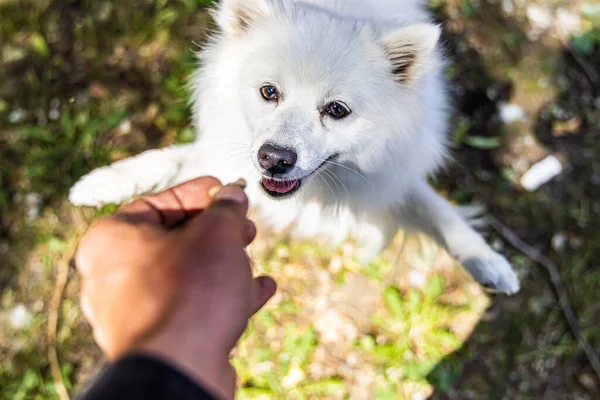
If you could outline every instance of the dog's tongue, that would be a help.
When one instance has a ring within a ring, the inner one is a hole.
[[[287,181],[281,181],[267,178],[263,178],[262,181],[263,184],[266,189],[272,192],[283,194],[285,194],[293,190],[296,186],[298,181],[297,180]]]

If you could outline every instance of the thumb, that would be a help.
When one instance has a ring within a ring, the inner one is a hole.
[[[210,205],[200,214],[189,221],[185,230],[193,240],[197,240],[198,236],[204,237],[206,242],[210,242],[217,250],[226,243],[239,245],[241,249],[246,246],[248,242],[254,239],[253,234],[255,231],[254,226],[247,225],[248,199],[244,191],[243,186],[236,184],[231,184],[222,188],[219,192],[215,194]]]
[[[253,279],[253,283],[254,291],[252,300],[251,311],[251,316],[255,314],[264,307],[267,302],[275,295],[277,289],[277,285],[274,279],[268,276],[260,276]]]

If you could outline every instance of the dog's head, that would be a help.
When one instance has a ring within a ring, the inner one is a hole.
[[[419,114],[419,81],[436,67],[438,59],[436,47],[440,32],[437,26],[425,22],[399,27],[381,27],[368,22],[347,18],[294,0],[223,0],[214,15],[221,30],[209,51],[213,70],[205,80],[215,96],[222,96],[214,90],[235,91],[235,99],[228,96],[232,114],[243,113],[244,123],[252,134],[251,156],[255,167],[260,172],[262,189],[273,198],[285,198],[296,192],[315,174],[331,165],[349,160],[366,170],[378,164],[378,157],[388,152],[388,137],[395,135],[410,135],[417,123],[415,115]],[[230,80],[220,90],[215,80]],[[217,101],[206,97],[203,101]]]

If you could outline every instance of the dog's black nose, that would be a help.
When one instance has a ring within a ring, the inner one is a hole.
[[[290,170],[297,162],[297,153],[292,150],[283,148],[270,144],[265,144],[258,150],[258,160],[261,167],[275,175],[280,174],[284,174]]]

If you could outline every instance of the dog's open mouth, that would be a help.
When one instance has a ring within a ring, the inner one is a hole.
[[[288,196],[296,192],[300,188],[302,180],[280,180],[266,177],[262,177],[261,184],[264,190],[271,196],[276,198],[280,198]]]
[[[320,170],[328,163],[337,158],[338,154],[335,154],[322,163],[321,165],[308,175],[300,179],[290,180],[278,179],[266,176],[261,177],[261,185],[263,189],[270,196],[277,199],[281,199],[292,195],[300,189],[303,181],[309,178]]]

